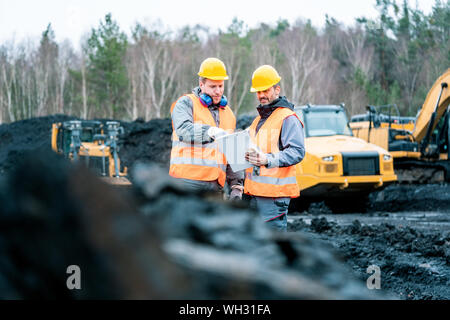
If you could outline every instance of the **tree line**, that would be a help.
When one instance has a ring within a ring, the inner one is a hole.
[[[406,0],[399,4],[392,0],[376,0],[378,15],[376,19],[358,18],[352,26],[345,26],[332,17],[326,15],[324,27],[315,28],[309,20],[300,19],[292,24],[282,19],[273,25],[262,23],[254,28],[248,28],[236,17],[224,31],[212,32],[205,26],[189,26],[173,31],[136,23],[129,37],[108,13],[98,26],[83,38],[80,49],[75,50],[70,42],[56,43],[55,33],[49,23],[38,44],[28,41],[17,43],[11,41],[0,44],[0,123],[53,114],[68,114],[83,118],[111,118],[129,120],[168,117],[171,103],[197,85],[197,74],[200,63],[207,57],[214,56],[224,61],[230,78],[225,85],[225,93],[233,110],[238,114],[252,112],[257,104],[254,94],[249,93],[252,72],[261,64],[272,64],[282,76],[282,94],[296,104],[345,104],[350,114],[364,113],[367,105],[397,104],[402,115],[415,116],[432,84],[450,65],[450,1],[436,0],[430,15],[410,6]]]

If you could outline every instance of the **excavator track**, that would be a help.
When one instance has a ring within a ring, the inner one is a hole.
[[[413,161],[409,160],[411,161],[398,162],[394,165],[394,169],[396,173],[398,179],[397,183],[416,184],[430,184],[450,182],[450,178],[449,176],[450,172],[448,166],[448,161],[444,161],[433,163],[425,163],[422,161]]]

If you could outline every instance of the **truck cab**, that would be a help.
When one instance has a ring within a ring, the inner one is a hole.
[[[366,208],[369,194],[375,190],[379,190],[391,183],[395,182],[397,178],[393,170],[393,160],[389,152],[380,147],[353,136],[344,105],[309,105],[299,106],[294,109],[297,114],[304,124],[305,144],[306,153],[303,161],[296,166],[296,174],[297,182],[300,187],[300,197],[292,201],[291,210],[301,211],[307,208],[311,202],[324,200],[328,207],[334,212],[348,212],[355,211],[364,212]]]

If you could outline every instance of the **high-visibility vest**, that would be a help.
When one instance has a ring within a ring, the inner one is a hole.
[[[255,196],[268,197],[288,197],[295,198],[300,195],[300,190],[296,180],[296,174],[295,165],[285,167],[280,167],[268,168],[265,166],[260,166],[259,175],[255,174],[253,167],[246,169],[244,188],[244,193]],[[264,154],[271,153],[275,154],[280,151],[278,145],[284,119],[292,115],[297,116],[294,111],[281,107],[274,110],[256,134],[256,128],[261,118],[260,115],[255,119],[250,127],[249,132],[252,142],[256,144]]]
[[[172,145],[169,174],[174,177],[193,180],[208,181],[217,181],[223,188],[226,178],[226,168],[227,162],[225,156],[217,148],[217,143],[213,142],[204,144],[198,143],[184,142],[180,140],[175,131],[172,120],[173,133],[172,134]],[[193,94],[186,94],[192,100],[193,106],[193,122],[197,124],[204,124],[216,127],[216,123],[209,109],[202,105],[198,97]],[[236,119],[231,109],[227,106],[219,108],[219,127],[231,133],[235,130],[236,123]],[[172,114],[176,102],[173,102],[171,109]]]

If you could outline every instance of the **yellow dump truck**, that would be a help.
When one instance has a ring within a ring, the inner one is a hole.
[[[364,212],[368,203],[368,195],[375,190],[379,190],[391,183],[395,182],[397,178],[393,170],[393,160],[389,152],[382,148],[354,136],[349,126],[345,109],[343,105],[307,105],[294,108],[297,114],[304,124],[306,153],[303,161],[296,166],[297,176],[297,181],[301,191],[300,197],[291,201],[291,210],[304,211],[312,202],[324,200],[328,207],[334,212],[348,212],[355,211]]]
[[[51,143],[53,151],[62,155],[74,161],[81,161],[105,181],[108,183],[116,185],[129,185],[131,184],[127,177],[127,167],[121,169],[121,165],[118,153],[119,149],[117,144],[118,136],[123,130],[118,121],[108,121],[105,124],[99,121],[87,120],[71,120],[60,123],[54,123],[52,126],[52,132]]]
[[[421,183],[450,182],[450,114],[448,108],[450,101],[450,67],[436,81],[429,91],[421,108],[414,119],[408,123],[394,123],[395,119],[388,116],[378,108],[369,106],[366,117],[355,116],[350,124],[355,136],[389,150],[394,159],[394,168],[400,182]],[[398,117],[399,120],[407,117]]]

